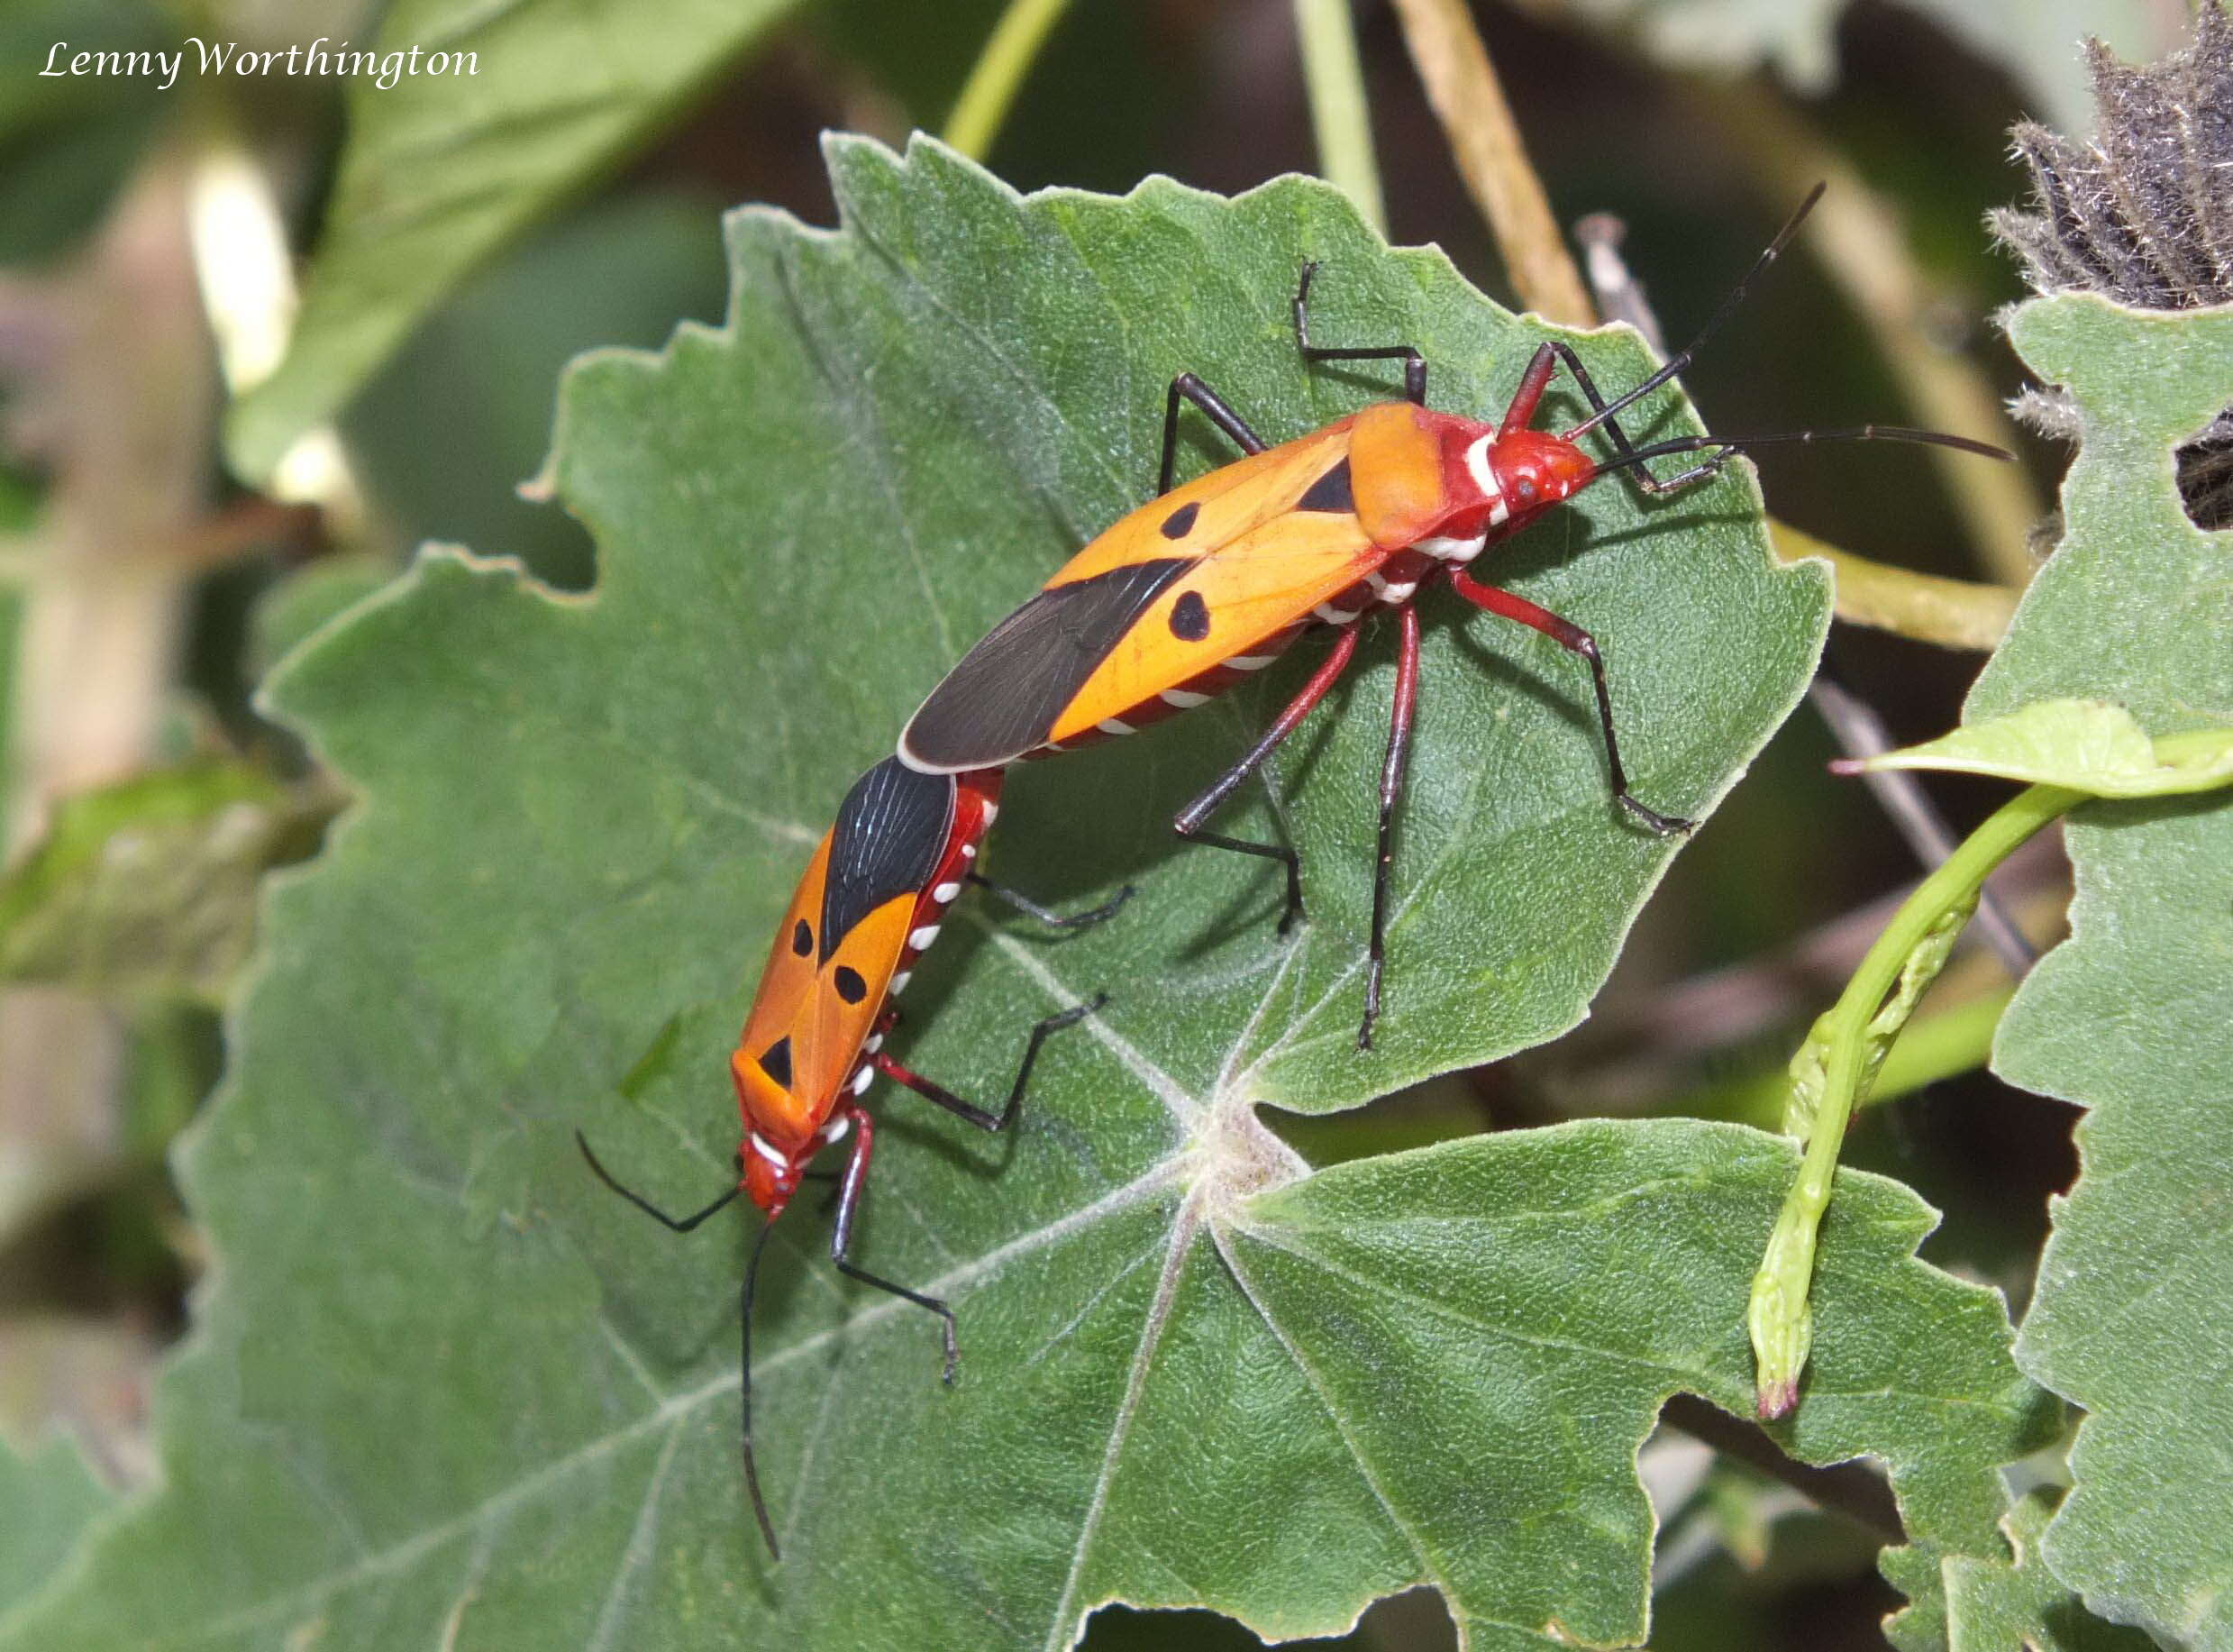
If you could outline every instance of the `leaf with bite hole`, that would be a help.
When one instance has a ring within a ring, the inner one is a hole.
[[[2071,938],[2043,960],[2018,991],[1995,1039],[1994,1069],[2012,1082],[2089,1107],[2077,1130],[2083,1173],[2057,1207],[2019,1354],[2028,1372],[2087,1410],[2071,1458],[2074,1485],[2038,1545],[2046,1565],[2097,1611],[2196,1647],[2233,1647],[2233,1477],[2223,1467],[2233,1412],[2233,1274],[2223,1263],[2233,1226],[2233,806],[2223,790],[2182,798],[2086,805],[2071,814],[2065,835],[2076,877]],[[1965,715],[1974,722],[2065,696],[2117,701],[2156,740],[2233,718],[2233,534],[2198,529],[2183,509],[2174,452],[2233,402],[2233,309],[2151,315],[2076,295],[2030,303],[2017,313],[2010,335],[2034,370],[2068,389],[2083,418],[2083,446],[2064,488],[2065,537],[2025,598],[2008,643],[1978,684]]]

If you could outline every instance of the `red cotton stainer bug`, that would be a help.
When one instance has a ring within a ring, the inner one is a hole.
[[[742,1456],[753,1509],[771,1555],[780,1555],[755,1468],[751,1417],[751,1321],[757,1271],[769,1235],[821,1150],[852,1136],[838,1186],[830,1255],[842,1273],[939,1315],[944,1339],[943,1381],[951,1384],[959,1361],[952,1311],[944,1301],[870,1273],[849,1260],[852,1229],[872,1152],[875,1127],[860,1098],[880,1072],[989,1133],[1014,1121],[1044,1040],[1100,1008],[1102,998],[1044,1018],[1034,1026],[1006,1101],[998,1112],[966,1100],[904,1066],[881,1048],[899,1013],[890,1001],[906,985],[917,958],[936,940],[944,908],[972,883],[1053,928],[1075,928],[1109,917],[1133,892],[1129,886],[1093,910],[1061,917],[974,872],[971,865],[997,812],[1003,775],[996,770],[930,776],[887,758],[856,781],[808,865],[779,926],[730,1067],[746,1133],[736,1155],[738,1180],[707,1207],[682,1218],[671,1216],[612,1177],[578,1131],[577,1141],[592,1171],[612,1190],[677,1233],[688,1233],[743,1194],[766,1214],[741,1285]]]
[[[1641,826],[1660,834],[1687,831],[1693,823],[1649,808],[1630,792],[1615,735],[1605,669],[1597,642],[1579,625],[1465,570],[1490,543],[1514,536],[1591,482],[1627,470],[1646,494],[1663,495],[1710,478],[1738,451],[1771,443],[1871,438],[1940,444],[2005,460],[2004,451],[1964,437],[1887,426],[1737,437],[1682,437],[1635,446],[1615,415],[1681,374],[1794,233],[1822,192],[1818,185],[1691,344],[1635,388],[1608,403],[1568,344],[1548,340],[1536,350],[1501,419],[1494,424],[1426,407],[1426,362],[1415,346],[1322,348],[1310,343],[1308,302],[1315,265],[1305,267],[1293,304],[1294,337],[1304,361],[1400,360],[1407,399],[1369,406],[1302,438],[1270,448],[1217,394],[1190,372],[1173,379],[1166,401],[1158,497],[1098,536],[987,636],[929,694],[901,735],[898,755],[909,768],[933,774],[989,770],[1124,734],[1201,703],[1269,664],[1306,629],[1321,625],[1337,633],[1327,656],[1250,750],[1174,818],[1175,831],[1191,840],[1281,862],[1287,877],[1281,934],[1302,914],[1299,860],[1292,848],[1205,831],[1208,819],[1299,725],[1353,661],[1359,618],[1376,607],[1395,610],[1399,634],[1391,726],[1380,791],[1378,849],[1360,1049],[1369,1048],[1381,1006],[1394,813],[1401,795],[1417,686],[1420,634],[1415,594],[1438,580],[1475,607],[1538,630],[1589,664],[1614,797]],[[1189,401],[1248,455],[1171,489],[1180,401]],[[1591,415],[1559,434],[1528,428],[1561,361],[1590,404]],[[1711,450],[1701,461],[1663,479],[1642,468],[1658,456]],[[1576,443],[1600,425],[1617,456],[1600,462]]]

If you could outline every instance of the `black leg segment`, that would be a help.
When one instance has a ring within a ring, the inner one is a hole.
[[[1168,391],[1157,493],[1159,497],[1172,490],[1179,418],[1181,400],[1192,401],[1245,454],[1263,452],[1267,446],[1225,399],[1191,371],[1180,374],[1171,381]]]
[[[686,1218],[672,1217],[615,1179],[597,1157],[581,1132],[577,1129],[576,1137],[579,1150],[595,1174],[612,1191],[674,1232],[688,1233],[733,1201],[742,1191],[741,1181],[704,1209]]]
[[[1405,396],[1409,402],[1424,407],[1426,402],[1427,364],[1417,348],[1406,343],[1388,346],[1329,348],[1312,345],[1309,338],[1308,312],[1309,289],[1319,265],[1316,261],[1304,265],[1292,305],[1293,327],[1299,351],[1307,362],[1349,361],[1399,361],[1404,363]]]
[[[1398,609],[1399,644],[1390,734],[1380,792],[1377,860],[1375,869],[1364,1010],[1356,1043],[1359,1051],[1371,1049],[1373,1027],[1381,1011],[1395,821],[1406,782],[1408,750],[1417,702],[1419,671],[1420,624],[1415,605],[1407,603]]]
[[[843,1109],[855,1133],[855,1144],[847,1165],[832,1237],[831,1255],[834,1266],[852,1278],[920,1306],[941,1318],[944,1356],[942,1381],[951,1386],[959,1364],[954,1314],[945,1301],[873,1274],[849,1261],[852,1228],[873,1147],[873,1123],[869,1114],[855,1104]]]
[[[1008,1128],[1017,1114],[1043,1043],[1053,1034],[1074,1025],[1106,1006],[1107,995],[1101,992],[1091,1000],[1042,1019],[1034,1025],[1006,1102],[998,1112],[976,1105],[915,1072],[880,1050],[870,1058],[878,1072],[989,1134]]]
[[[1136,891],[1135,887],[1127,883],[1104,903],[1087,910],[1069,915],[1059,913],[1018,892],[972,872],[965,875],[967,882],[981,888],[1007,905],[1051,928],[1061,930],[1079,929],[1097,925],[1115,916]]]

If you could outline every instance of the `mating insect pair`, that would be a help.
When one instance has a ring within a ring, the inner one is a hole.
[[[1393,834],[1419,683],[1418,593],[1439,580],[1473,606],[1538,630],[1588,663],[1615,799],[1645,828],[1665,835],[1691,826],[1635,798],[1620,759],[1601,651],[1581,626],[1469,573],[1468,563],[1598,479],[1628,470],[1645,492],[1662,496],[1710,478],[1736,452],[1773,443],[1860,438],[1932,443],[2006,459],[2001,450],[1960,437],[1891,427],[1631,443],[1617,415],[1681,373],[1787,242],[1821,192],[1818,186],[1691,345],[1639,384],[1608,401],[1570,346],[1554,339],[1536,349],[1503,416],[1493,424],[1426,407],[1427,363],[1412,345],[1325,348],[1310,342],[1308,266],[1292,302],[1296,343],[1305,361],[1401,361],[1406,398],[1375,405],[1275,448],[1194,374],[1174,379],[1166,401],[1158,497],[1096,538],[957,664],[915,713],[890,758],[857,782],[787,911],[732,1066],[746,1128],[736,1185],[696,1216],[674,1219],[606,1176],[616,1191],[684,1232],[744,1192],[769,1215],[745,1275],[744,1466],[769,1546],[776,1545],[751,1454],[749,1315],[761,1247],[814,1155],[852,1131],[831,1249],[841,1270],[942,1316],[949,1381],[955,1358],[952,1310],[937,1300],[862,1272],[846,1255],[874,1136],[859,1096],[879,1072],[988,1130],[1011,1122],[1044,1038],[1098,1008],[1080,1005],[1036,1024],[1004,1109],[978,1108],[911,1072],[882,1051],[895,993],[966,881],[1007,765],[1120,735],[1201,703],[1269,664],[1308,628],[1335,632],[1329,653],[1248,752],[1175,817],[1184,837],[1279,862],[1286,875],[1283,930],[1303,913],[1300,864],[1292,848],[1210,833],[1205,824],[1331,689],[1355,656],[1358,619],[1375,607],[1393,610],[1399,634],[1391,726],[1379,792],[1379,840],[1360,1047],[1368,1047],[1381,1002]],[[1180,415],[1189,403],[1247,455],[1173,490]],[[1590,404],[1590,415],[1558,434],[1529,428],[1562,363]],[[1654,478],[1646,461],[1682,452],[1705,456],[1676,474]],[[1051,922],[1077,925],[1108,916],[1124,898],[1066,920],[1008,898]],[[1600,426],[1615,454],[1600,462],[1577,444]]]

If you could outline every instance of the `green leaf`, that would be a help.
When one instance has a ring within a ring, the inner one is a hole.
[[[69,1439],[52,1438],[28,1456],[21,1456],[0,1440],[0,1635],[5,1635],[12,1619],[55,1578],[61,1565],[96,1519],[114,1506],[115,1496],[94,1478],[77,1447]]]
[[[1967,725],[1940,738],[1864,760],[1851,766],[1859,770],[1921,769],[1955,771],[2056,786],[2103,797],[2129,798],[2169,795],[2214,789],[2233,778],[2233,728],[2192,731],[2174,748],[2159,747],[2123,707],[2098,700],[2054,699],[2035,702],[2006,715]]]
[[[790,0],[668,0],[650,8],[631,0],[578,0],[567,5],[487,5],[477,0],[400,0],[385,9],[374,52],[472,54],[471,74],[412,73],[382,87],[374,77],[351,79],[348,99],[349,137],[287,356],[273,377],[238,402],[228,420],[228,451],[243,476],[263,479],[303,432],[333,419],[430,311],[493,252],[636,148],[790,8]]]
[[[2233,1479],[2214,1467],[2233,1428],[2233,1364],[2210,1352],[2233,1337],[2233,1278],[2220,1264],[2233,1225],[2224,1190],[2233,1183],[2233,1060],[2224,1033],[2233,1011],[2233,912],[2224,871],[2233,861],[2233,812],[2221,795],[2081,807],[2066,826],[2077,885],[2070,940],[2045,959],[2019,990],[1997,1037],[1995,1068],[2012,1082],[2089,1107],[2077,1130],[2083,1173],[2058,1208],[2019,1354],[2028,1372],[2088,1410],[2071,1463],[2076,1483],[2042,1543],[2046,1561],[2095,1611],[2199,1647],[2233,1647]],[[2142,315],[2088,296],[2027,304],[2010,334],[2033,370],[2074,394],[2083,419],[2083,445],[2064,488],[2066,537],[2020,606],[2014,631],[1973,691],[1967,715],[1982,720],[2042,698],[2113,698],[2158,737],[2233,711],[2233,539],[2195,529],[2180,507],[2172,452],[2233,399],[2233,311]]]
[[[2110,1625],[2084,1611],[2074,1593],[2039,1560],[2038,1542],[2055,1506],[2044,1493],[2035,1492],[2016,1503],[2005,1523],[2013,1550],[2013,1559],[1993,1560],[1955,1556],[1944,1562],[1950,1621],[1950,1652],[1999,1652],[2019,1647],[2037,1652],[2153,1652],[2156,1643],[2136,1629]]]
[[[891,1096],[863,1213],[863,1265],[954,1300],[964,1364],[945,1392],[926,1316],[836,1278],[812,1200],[776,1229],[756,1327],[755,1417],[785,1564],[760,1551],[737,1467],[736,1281],[751,1224],[727,1214],[681,1241],[597,1186],[567,1137],[583,1125],[620,1175],[677,1205],[734,1175],[723,1063],[773,922],[834,803],[947,662],[1149,483],[1168,379],[1196,367],[1269,435],[1305,431],[1371,396],[1380,378],[1300,369],[1284,315],[1298,266],[1319,256],[1326,338],[1417,340],[1442,406],[1496,407],[1537,336],[1469,292],[1437,254],[1386,252],[1324,186],[1290,179],[1228,203],[1157,180],[1122,202],[1058,192],[1022,201],[942,150],[833,149],[843,229],[820,234],[758,211],[731,221],[738,308],[725,331],[685,328],[664,355],[592,358],[565,393],[555,479],[599,541],[597,590],[555,598],[506,566],[442,552],[295,652],[269,695],[360,798],[314,869],[272,890],[260,966],[232,1022],[234,1069],[180,1165],[218,1261],[196,1334],[163,1383],[162,1486],[5,1652],[187,1640],[205,1647],[823,1644],[854,1648],[1064,1645],[1097,1602],[1212,1606],[1277,1635],[1339,1629],[1372,1597],[1430,1579],[1490,1647],[1641,1638],[1652,1527],[1633,1458],[1668,1392],[1746,1404],[1744,1284],[1793,1164],[1788,1143],[1728,1126],[1597,1123],[1463,1142],[1311,1174],[1255,1118],[1261,1099],[1328,1110],[1549,1036],[1578,1018],[1671,847],[1629,829],[1609,801],[1583,671],[1536,636],[1433,609],[1383,1049],[1352,1051],[1389,671],[1388,643],[1308,731],[1232,830],[1289,831],[1306,852],[1313,921],[1282,944],[1268,868],[1171,843],[1167,822],[1308,667],[1135,739],[1018,772],[991,853],[1000,877],[1064,905],[1139,882],[1120,921],[1055,940],[964,902],[907,999],[907,1061],[972,1095],[998,1093],[1031,1018],[1106,986],[1111,1007],[1050,1044],[1017,1135],[991,1141]],[[1499,571],[1599,633],[1644,795],[1689,811],[1717,797],[1800,689],[1827,606],[1817,572],[1773,569],[1749,480],[1651,507],[1606,488],[1504,554]],[[1809,1458],[1880,1454],[1903,1495],[1927,1643],[1942,1553],[2000,1554],[1998,1465],[2036,1438],[2038,1396],[2011,1367],[2001,1301],[1913,1260],[1929,1213],[1896,1184],[1846,1175],[1822,1240],[1813,1384],[1788,1438]],[[1579,342],[1611,384],[1644,369],[1628,335]]]
[[[68,798],[55,808],[46,835],[0,882],[0,980],[59,983],[112,997],[185,996],[217,1002],[247,954],[253,935],[255,893],[264,872],[310,853],[333,807],[327,799],[289,789],[243,764],[205,762],[149,774]]]

